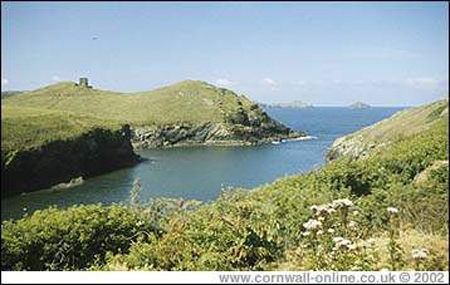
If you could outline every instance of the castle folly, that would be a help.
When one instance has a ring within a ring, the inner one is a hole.
[[[83,88],[92,88],[92,86],[89,86],[88,82],[88,78],[82,77],[84,78],[80,78],[79,81],[79,83],[75,85],[80,87]]]

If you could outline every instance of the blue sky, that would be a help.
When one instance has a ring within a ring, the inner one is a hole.
[[[275,102],[301,100],[317,105],[346,105],[358,99],[373,105],[418,105],[448,96],[448,4],[444,2],[402,2],[397,3],[381,2],[363,3],[251,2],[216,3],[200,2],[181,3],[177,2],[155,3],[149,2],[45,3],[2,3],[2,73],[2,90],[30,90],[62,80],[76,81],[80,76],[88,76],[94,87],[120,91],[144,91],[186,79],[204,80],[234,90],[260,102]]]

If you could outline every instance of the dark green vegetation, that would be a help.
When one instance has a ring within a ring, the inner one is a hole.
[[[148,241],[151,235],[160,235],[159,229],[155,228],[146,212],[138,212],[128,208],[115,205],[107,207],[99,205],[73,207],[65,211],[60,211],[52,207],[42,212],[36,211],[32,216],[17,224],[4,223],[5,227],[14,231],[2,231],[2,269],[15,270],[76,270],[87,266],[95,260],[102,261],[105,257],[106,252],[112,252],[116,253],[127,252],[132,243],[139,240]]]
[[[203,81],[184,81],[170,86],[147,92],[128,94],[100,90],[72,82],[63,82],[35,90],[21,93],[2,99],[2,178],[2,196],[40,189],[81,176],[88,177],[133,164],[137,160],[129,140],[137,147],[155,147],[196,144],[253,144],[280,138],[295,137],[302,135],[273,120],[253,102],[226,89],[218,88]]]
[[[380,270],[384,268],[396,270],[446,270],[448,263],[448,163],[435,168],[436,161],[448,161],[448,117],[441,117],[421,132],[403,136],[384,147],[383,152],[370,152],[363,161],[341,157],[322,168],[304,175],[290,177],[250,191],[237,189],[224,191],[216,202],[189,209],[189,203],[157,202],[126,206],[90,206],[74,207],[68,210],[46,210],[14,222],[3,222],[2,239],[2,270],[80,269],[103,270]],[[333,201],[333,211],[325,213],[318,209]],[[419,183],[415,182],[415,178],[426,170],[430,173]],[[105,214],[117,211],[121,213],[107,220]]]

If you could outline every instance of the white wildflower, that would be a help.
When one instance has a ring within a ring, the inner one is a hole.
[[[357,224],[355,221],[350,221],[348,224],[349,227],[352,228],[356,228]]]
[[[336,231],[335,230],[330,228],[331,229],[326,230],[328,231],[328,233],[332,234]]]
[[[319,229],[322,225],[323,224],[319,221],[313,219],[309,219],[311,220],[307,220],[309,221],[303,224],[303,226],[308,230],[314,230]]]
[[[335,243],[336,244],[335,247],[337,249],[343,248],[348,249],[346,248],[350,249],[350,247],[353,247],[352,242],[349,240],[345,239],[341,237],[336,237],[332,239]]]
[[[398,213],[398,209],[393,207],[389,207],[388,206],[387,211],[390,215],[396,215]]]
[[[328,208],[327,212],[329,213],[327,214],[331,214],[330,215],[336,212],[337,211],[333,208]]]
[[[314,215],[319,216],[323,216],[328,214],[328,210],[329,206],[325,204],[323,205],[318,205],[320,206],[315,205],[311,206],[310,209],[313,213]]]
[[[325,217],[320,216],[322,217],[318,217],[318,221],[323,222],[325,219]]]
[[[333,240],[336,244],[337,243],[343,240],[345,240],[341,237],[334,237]]]
[[[309,236],[310,234],[310,232],[306,231],[301,234],[304,236]]]
[[[427,249],[423,248],[418,248],[420,249],[415,249],[412,251],[412,255],[413,259],[418,260],[423,260],[427,258],[429,254],[429,251]]]
[[[321,231],[320,229],[318,232],[317,230],[317,235],[322,235],[323,233],[322,229]]]
[[[332,207],[336,209],[337,208],[347,208],[353,206],[353,202],[351,200],[347,199],[340,199],[332,202]]]

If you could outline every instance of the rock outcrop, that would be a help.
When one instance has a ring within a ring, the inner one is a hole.
[[[258,144],[275,140],[279,140],[285,138],[294,138],[304,136],[304,133],[294,131],[286,127],[279,126],[263,127],[259,127],[211,122],[195,126],[187,125],[170,125],[159,127],[155,126],[143,127],[136,127],[131,129],[133,133],[132,138],[133,145],[137,148],[148,148],[193,145],[249,145]]]
[[[223,122],[208,122],[200,124],[192,124],[188,123],[180,124],[174,124],[159,126],[152,125],[145,127],[140,126],[132,127],[131,134],[133,145],[139,148],[149,148],[188,145],[245,145],[258,144],[274,140],[278,140],[288,138],[295,138],[307,135],[302,132],[295,131],[272,119],[255,104],[249,110],[239,109],[234,113],[227,114]]]

